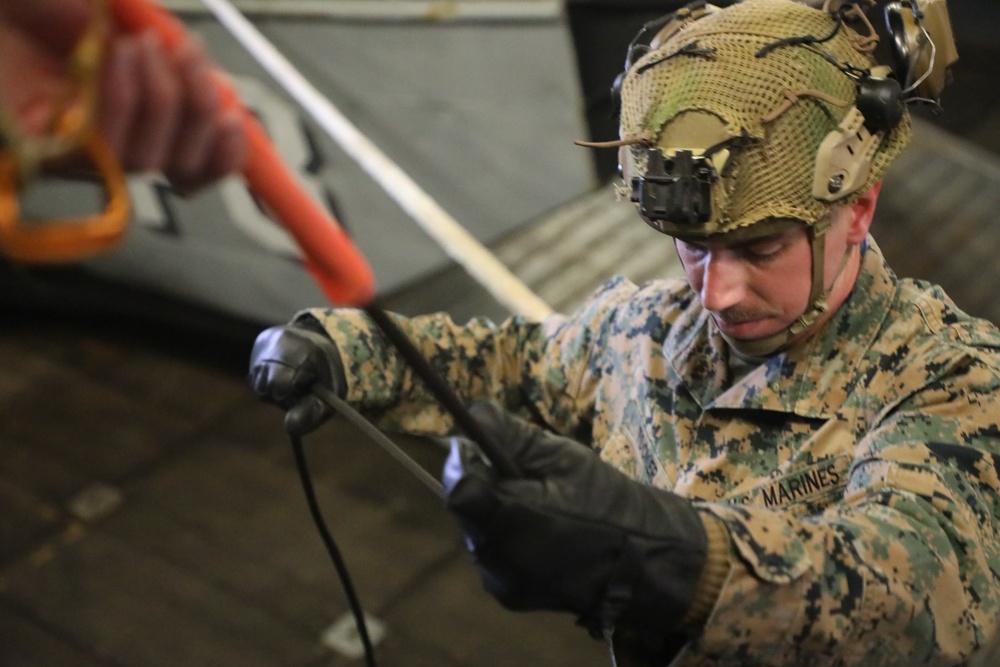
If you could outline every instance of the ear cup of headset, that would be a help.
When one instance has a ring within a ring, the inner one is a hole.
[[[911,60],[911,47],[906,32],[906,27],[903,16],[904,8],[900,2],[889,2],[884,9],[885,21],[891,37],[888,41],[888,48],[892,62],[892,70],[896,75],[897,79],[908,84],[912,65]]]
[[[892,78],[866,76],[859,79],[855,104],[865,119],[865,126],[871,133],[887,132],[897,125],[903,117],[905,104],[903,91],[899,82]]]

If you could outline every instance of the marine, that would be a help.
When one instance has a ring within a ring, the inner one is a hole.
[[[786,0],[747,0],[722,9],[696,2],[645,29],[650,39],[633,41],[621,82],[620,197],[633,203],[641,220],[671,238],[686,276],[636,285],[621,276],[605,283],[578,310],[537,321],[515,316],[499,324],[480,318],[459,325],[442,313],[395,320],[439,374],[449,382],[514,463],[516,475],[497,470],[470,441],[456,436],[443,477],[449,507],[461,526],[486,589],[509,609],[565,611],[593,636],[609,640],[619,665],[962,665],[996,633],[1000,614],[1000,482],[996,466],[1000,449],[1000,333],[992,323],[966,315],[938,286],[894,275],[871,232],[883,175],[908,142],[912,130],[906,102],[930,76],[877,62],[874,48],[880,37],[858,2],[817,8]],[[308,390],[316,381],[332,388],[385,430],[441,436],[453,433],[453,422],[375,325],[360,310],[315,308],[261,334],[251,354],[250,382],[262,398],[288,410],[286,424],[301,432],[317,427],[331,411]],[[943,53],[949,36],[926,31]]]

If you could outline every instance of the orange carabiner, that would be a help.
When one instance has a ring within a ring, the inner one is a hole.
[[[296,240],[306,257],[306,266],[326,295],[333,303],[366,307],[374,300],[375,290],[373,273],[367,261],[335,218],[308,193],[285,162],[254,115],[243,106],[233,86],[220,72],[213,78],[225,106],[241,110],[245,135],[249,146],[249,157],[242,173],[249,188]],[[187,31],[182,23],[167,11],[149,0],[110,0],[113,15],[119,24],[133,33],[153,29],[168,48],[178,48]]]
[[[20,167],[13,155],[8,153],[0,154],[0,253],[17,262],[33,263],[65,262],[81,259],[110,249],[119,242],[127,226],[129,210],[129,198],[124,174],[115,156],[103,138],[93,133],[85,144],[85,151],[105,184],[107,199],[104,211],[90,216],[33,223],[22,220],[18,198]]]
[[[98,94],[97,83],[109,10],[106,0],[97,0],[92,23],[81,36],[70,58],[68,85],[54,105],[44,134],[27,136],[17,131],[16,122],[4,116],[3,140],[0,144],[0,251],[14,261],[29,263],[72,261],[110,249],[121,239],[127,224],[129,201],[124,173],[111,149],[93,127]],[[77,153],[86,154],[105,186],[107,201],[104,211],[90,216],[57,220],[29,221],[22,219],[18,193],[42,169],[45,162]]]

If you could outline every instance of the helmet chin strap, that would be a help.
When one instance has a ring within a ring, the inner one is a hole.
[[[748,340],[737,339],[720,332],[731,348],[736,354],[744,358],[765,358],[780,351],[803,334],[816,327],[821,317],[829,311],[828,299],[837,281],[847,266],[852,246],[848,245],[846,249],[836,276],[828,289],[824,289],[825,248],[826,234],[831,225],[831,216],[809,227],[812,261],[811,287],[808,305],[802,315],[784,329],[763,338]]]

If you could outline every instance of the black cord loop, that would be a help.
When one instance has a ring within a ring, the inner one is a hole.
[[[346,564],[326,524],[317,501],[301,438],[290,434],[290,438],[297,468],[312,518],[337,572],[354,618],[358,633],[364,648],[366,667],[378,667],[361,605],[347,570]]]

